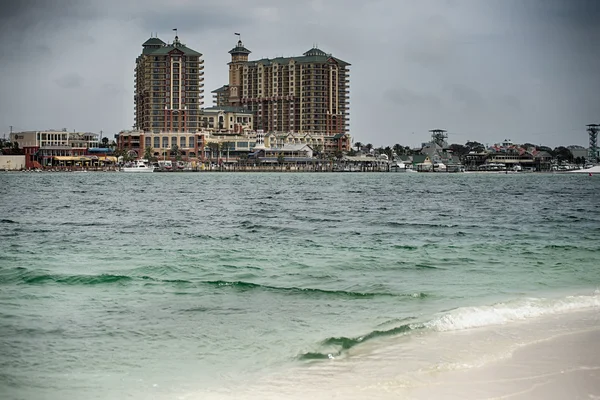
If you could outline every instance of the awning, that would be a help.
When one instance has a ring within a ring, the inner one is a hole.
[[[91,159],[86,157],[80,156],[53,156],[54,159],[60,161],[75,161],[82,162],[80,161],[86,162],[91,160]]]
[[[54,156],[53,158],[59,161],[79,161],[79,157],[65,156]]]

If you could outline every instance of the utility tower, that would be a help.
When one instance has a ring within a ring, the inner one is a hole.
[[[447,148],[448,144],[446,140],[448,139],[448,135],[446,130],[438,129],[434,129],[429,131],[432,134],[431,137],[432,142],[436,144],[442,148]]]
[[[597,144],[598,133],[600,130],[600,125],[596,124],[587,125],[587,131],[589,135],[589,139],[588,160],[590,162],[598,162],[598,142]]]

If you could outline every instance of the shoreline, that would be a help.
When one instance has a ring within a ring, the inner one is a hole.
[[[389,171],[342,171],[320,170],[316,171],[304,170],[259,169],[247,170],[237,169],[235,170],[192,170],[170,171],[153,171],[152,173],[164,174],[199,173],[210,173],[214,174],[223,173],[303,173],[311,174],[330,173],[359,174],[388,173],[401,175],[405,174],[412,175],[416,173],[423,175],[460,175],[464,174],[473,175],[509,175],[513,176],[534,175],[569,175],[586,174],[595,175],[600,173],[596,171],[592,172],[575,170],[571,171],[546,171],[524,172],[488,171],[440,172],[420,171],[405,172]],[[98,173],[114,173],[133,174],[130,172],[126,172],[118,170],[99,170],[90,169],[86,170],[0,170],[0,173]],[[135,176],[139,173],[133,173]]]
[[[447,331],[424,331],[370,341],[350,350],[345,357],[293,365],[281,372],[274,372],[242,384],[187,394],[183,399],[190,400],[202,399],[227,400],[236,398],[255,399],[277,399],[298,400],[308,398],[315,400],[337,398],[356,400],[369,398],[382,400],[403,399],[421,400],[438,398],[449,399],[528,399],[537,400],[575,398],[595,399],[600,397],[600,329],[600,309],[596,306],[479,327]]]

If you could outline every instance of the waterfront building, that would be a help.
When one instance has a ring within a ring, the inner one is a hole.
[[[185,160],[192,158],[203,157],[205,146],[209,140],[220,143],[232,141],[226,138],[234,137],[235,142],[240,142],[239,148],[249,151],[255,139],[255,135],[251,128],[253,121],[253,114],[243,108],[227,106],[228,107],[211,107],[199,111],[198,117],[201,123],[200,130],[191,132],[171,131],[146,132],[142,130],[125,130],[116,135],[117,148],[121,150],[128,150],[133,157],[143,157],[146,148],[151,148],[151,153],[157,157],[173,157],[178,156]]]
[[[146,148],[151,148],[151,153],[154,157],[161,158],[180,157],[183,159],[194,158],[198,156],[199,152],[199,145],[198,141],[200,137],[199,132],[145,132],[141,130],[127,130],[119,132],[116,136],[117,148],[120,150],[127,150],[131,156],[137,158],[144,157]]]
[[[589,149],[582,146],[576,145],[570,145],[572,146],[567,146],[567,147],[571,152],[574,158],[588,158],[589,153]]]
[[[332,56],[315,47],[306,52],[302,56],[269,58],[249,62],[249,51],[240,40],[230,52],[232,58],[229,64],[229,83],[213,92],[217,106],[224,106],[227,101],[230,106],[244,107],[254,113],[254,130],[280,134],[289,133],[300,136],[307,134],[331,139],[332,144],[328,149],[340,148],[348,151],[350,147],[349,124],[349,63]]]
[[[256,148],[254,152],[250,154],[250,159],[259,160],[263,163],[280,163],[280,157],[283,157],[284,162],[303,163],[309,163],[313,162],[313,150],[311,146],[307,144],[286,144],[277,148],[270,148],[264,147],[260,148]]]
[[[26,168],[38,168],[42,166],[51,165],[54,158],[59,157],[81,157],[88,153],[88,149],[99,147],[99,135],[95,133],[85,132],[69,132],[65,129],[60,130],[32,131],[17,132],[11,133],[10,138],[11,142],[16,142],[25,154]]]
[[[152,37],[144,43],[142,53],[136,58],[135,75],[134,79],[135,85],[134,101],[135,105],[135,114],[134,129],[146,132],[196,132],[200,127],[199,113],[203,105],[204,69],[202,54],[186,46],[175,36],[173,42],[168,44],[156,37]]]

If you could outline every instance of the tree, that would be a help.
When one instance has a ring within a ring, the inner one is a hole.
[[[405,152],[403,147],[399,144],[395,144],[393,147],[393,149],[394,153],[398,156],[404,155]]]
[[[138,155],[136,151],[132,150],[127,150],[123,149],[123,155],[122,153],[123,160],[124,162],[128,162],[134,160]]]
[[[109,141],[108,137],[103,137],[102,140],[102,147],[104,148],[108,148],[108,145]]]
[[[368,143],[368,144],[364,146],[364,147],[368,150],[366,151],[370,153],[373,148],[373,145],[370,143]]]
[[[246,167],[248,159],[248,153],[241,153],[238,157],[238,159],[240,163],[241,166],[242,164],[245,168]]]
[[[277,161],[280,165],[283,170],[283,165],[285,161],[285,157],[283,153],[279,153],[277,156]]]
[[[210,160],[212,161],[213,156],[213,152],[216,156],[218,161],[220,154],[221,144],[217,142],[211,142],[207,144],[210,150]]]
[[[173,145],[171,148],[170,153],[171,156],[175,156],[176,160],[181,160],[181,153],[179,148],[177,145]]]
[[[148,160],[149,161],[156,161],[156,157],[153,156],[153,148],[148,146],[148,147],[145,148],[144,154],[144,158]]]
[[[235,142],[223,142],[222,145],[222,149],[225,150],[226,150],[226,161],[228,161],[229,155],[229,150],[233,147],[235,146]]]
[[[354,146],[357,150],[359,153],[360,151],[363,146],[364,145],[360,142],[356,142]]]
[[[573,162],[574,157],[573,157],[571,150],[563,146],[558,146],[560,147],[556,147],[553,151],[559,163],[564,162]]]
[[[312,146],[314,153],[317,158],[321,158],[320,157],[322,153],[323,147],[321,144],[314,144],[316,145]]]
[[[549,147],[545,146],[540,146],[536,148],[538,149],[536,150],[540,151],[544,151],[548,153],[553,157],[555,156],[555,154],[553,150]]]
[[[469,149],[469,153],[471,151],[478,153],[485,151],[485,146],[482,144],[478,142],[474,141],[469,141],[464,145]]]
[[[465,145],[456,144],[452,144],[448,147],[453,153],[454,154],[460,157],[462,157],[467,154],[469,153],[469,149],[470,148]]]
[[[389,160],[393,159],[392,158],[392,152],[393,152],[391,147],[389,146],[388,146],[384,148],[382,152],[387,155]]]

